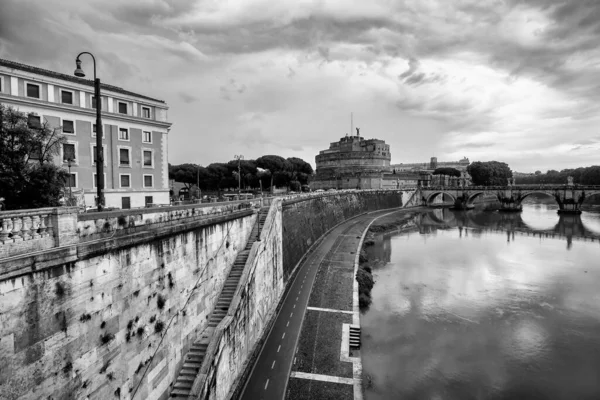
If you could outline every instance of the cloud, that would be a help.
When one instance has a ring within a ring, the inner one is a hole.
[[[123,2],[60,0],[2,0],[0,15],[0,56],[70,74],[74,56],[85,48],[97,55],[102,81],[169,101],[173,126],[169,149],[173,164],[203,157],[207,164],[247,148],[259,157],[262,143],[271,153],[286,152],[312,162],[316,153],[348,131],[348,113],[353,111],[363,131],[390,143],[395,162],[427,161],[433,153],[441,157],[466,156],[483,159],[504,157],[519,169],[527,169],[531,162],[539,163],[534,169],[594,162],[600,94],[600,2],[593,0],[568,1],[560,0],[417,0],[352,2],[347,0],[228,0],[224,1],[134,0]],[[212,129],[197,134],[198,121]],[[199,146],[210,140],[214,147]]]

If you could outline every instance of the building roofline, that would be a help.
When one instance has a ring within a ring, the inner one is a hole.
[[[6,67],[59,79],[88,86],[94,87],[94,81],[64,74],[28,65],[0,58],[0,66],[4,66]],[[100,88],[110,91],[140,98],[165,104],[166,102],[162,100],[143,95],[123,89],[119,87],[102,83]]]

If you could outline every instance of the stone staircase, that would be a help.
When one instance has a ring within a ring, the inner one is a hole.
[[[356,349],[360,348],[360,327],[355,325],[350,325],[349,330],[349,346],[352,350],[352,348]]]
[[[245,248],[239,252],[236,258],[217,301],[214,309],[209,318],[208,327],[201,336],[190,348],[184,359],[183,365],[172,389],[170,395],[172,397],[178,397],[187,398],[189,395],[195,380],[199,372],[211,338],[215,329],[221,321],[227,314],[234,295],[241,277],[252,246],[255,241],[259,239],[260,230],[263,226],[267,216],[268,211],[268,207],[259,210],[258,219],[258,223],[254,225]]]

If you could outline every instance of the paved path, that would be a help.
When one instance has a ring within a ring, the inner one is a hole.
[[[351,227],[361,227],[360,232],[376,217],[382,214],[391,212],[386,210],[364,215],[348,221],[340,225],[327,235],[318,247],[309,255],[301,266],[284,301],[282,308],[249,377],[245,388],[240,398],[244,400],[271,400],[284,399],[287,382],[294,358],[297,343],[313,283],[319,267],[329,252],[338,238],[348,232]],[[344,241],[339,241],[335,246],[340,247]],[[357,240],[355,235],[350,235],[349,239]]]

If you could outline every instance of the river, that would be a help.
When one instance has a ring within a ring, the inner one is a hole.
[[[585,212],[580,216],[558,216],[555,206],[544,204],[525,204],[522,214],[476,211],[463,212],[439,209],[424,212],[415,219],[415,227],[406,232],[376,236],[374,245],[366,248],[368,258],[381,260],[373,269],[375,281],[370,308],[361,315],[363,372],[366,400],[393,399],[458,399],[600,399],[600,222],[600,213]]]

